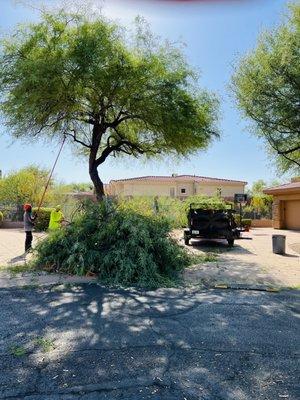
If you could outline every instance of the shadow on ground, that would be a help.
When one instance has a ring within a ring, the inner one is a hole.
[[[193,240],[193,238],[190,243],[192,248],[196,250],[207,253],[209,252],[224,253],[232,253],[253,254],[252,252],[246,249],[239,245],[239,241],[237,239],[235,242],[234,247],[229,247],[226,240],[218,239],[213,240],[197,239]],[[252,238],[247,238],[245,239],[238,239],[241,240],[252,240]]]
[[[269,399],[288,396],[288,400],[296,400],[297,340],[297,327],[295,300],[296,294],[271,294],[255,292],[187,291],[169,289],[146,292],[134,290],[108,290],[95,285],[83,285],[71,287],[58,286],[47,289],[17,289],[0,291],[1,310],[0,341],[1,354],[0,399],[50,400],[134,399],[241,400],[262,398]],[[23,355],[16,355],[18,349],[23,351]]]

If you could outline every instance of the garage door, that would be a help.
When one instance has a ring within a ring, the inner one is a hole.
[[[285,224],[287,229],[299,229],[300,231],[300,200],[291,200],[285,202]]]

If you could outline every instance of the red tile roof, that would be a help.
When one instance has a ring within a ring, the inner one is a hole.
[[[300,190],[300,182],[293,182],[289,183],[273,187],[265,189],[264,192],[264,193],[269,194],[275,194],[281,192],[287,191],[292,192],[299,192]]]
[[[207,182],[212,182],[237,183],[246,185],[248,183],[244,181],[225,179],[200,176],[190,175],[177,175],[175,176],[145,176],[129,178],[114,180],[109,181],[112,183],[115,182],[142,181],[140,180],[154,181],[152,180],[159,181],[182,181],[187,182],[185,181]]]

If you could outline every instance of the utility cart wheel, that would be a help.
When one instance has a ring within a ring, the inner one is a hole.
[[[188,238],[185,234],[184,239],[185,246],[186,244],[188,247],[189,243],[189,239],[190,241],[189,236]]]
[[[228,240],[227,238],[228,244],[229,247],[233,247],[234,245],[234,239],[233,238],[229,238]]]

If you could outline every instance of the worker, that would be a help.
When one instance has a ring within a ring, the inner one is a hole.
[[[24,222],[24,230],[26,235],[25,242],[25,253],[29,251],[31,249],[32,245],[33,236],[32,233],[34,226],[34,222],[36,218],[36,214],[35,217],[32,213],[32,208],[31,204],[24,204],[24,208],[23,206],[24,212],[23,220]]]
[[[62,213],[60,205],[57,205],[54,210],[51,211],[49,225],[49,230],[52,231],[57,230],[61,228],[61,225],[64,219],[63,213]]]

